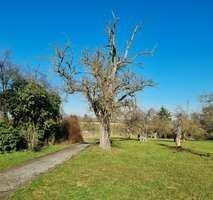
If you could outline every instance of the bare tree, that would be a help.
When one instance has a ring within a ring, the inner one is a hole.
[[[122,111],[123,117],[124,131],[125,135],[129,137],[134,136],[138,135],[138,140],[142,134],[143,133],[145,128],[144,125],[144,114],[141,110],[136,104],[135,102],[130,103],[129,101],[129,105]]]
[[[10,59],[10,52],[9,50],[5,50],[7,51],[3,52],[1,57],[0,58],[0,110],[3,114],[3,116],[6,120],[8,117],[8,110],[7,106],[8,100],[8,90],[9,90],[11,85],[18,73],[17,69]]]
[[[140,91],[149,86],[153,86],[153,80],[147,80],[142,77],[137,76],[131,68],[133,64],[137,64],[136,61],[138,57],[145,55],[149,55],[153,54],[154,49],[150,51],[143,51],[138,53],[131,57],[129,56],[129,52],[135,38],[136,34],[139,30],[141,26],[136,25],[127,43],[126,48],[121,52],[119,52],[119,48],[116,42],[117,36],[117,28],[118,18],[113,13],[113,21],[107,27],[107,33],[108,43],[105,49],[98,49],[93,55],[89,51],[85,51],[80,61],[80,65],[77,70],[72,61],[72,55],[69,44],[64,46],[65,47],[55,49],[56,56],[54,60],[54,64],[57,72],[63,79],[66,85],[66,91],[71,94],[78,92],[82,93],[87,99],[91,108],[94,112],[98,120],[100,121],[102,129],[100,140],[100,146],[104,149],[111,149],[110,134],[111,130],[110,123],[113,112],[120,107],[128,103],[128,100],[135,97],[135,93]]]
[[[201,103],[202,103],[206,106],[211,106],[213,103],[213,93],[208,93],[210,94],[201,95],[200,98]]]

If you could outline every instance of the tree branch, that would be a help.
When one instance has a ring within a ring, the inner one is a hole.
[[[127,98],[128,97],[134,97],[134,94],[139,91],[141,91],[146,87],[153,87],[155,85],[153,81],[151,80],[141,80],[139,83],[138,80],[133,81],[131,84],[130,82],[126,88],[122,88],[126,90],[125,91],[123,95],[118,99],[118,102],[120,102]]]
[[[138,31],[140,30],[141,26],[137,25],[136,25],[134,29],[128,42],[127,41],[127,45],[124,53],[123,60],[123,61],[127,61],[126,60],[128,57],[129,50],[131,47],[133,43],[135,37]]]

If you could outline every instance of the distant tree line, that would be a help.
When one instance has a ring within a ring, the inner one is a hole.
[[[113,133],[126,137],[131,137],[135,138],[139,135],[143,135],[150,138],[169,138],[175,139],[177,130],[178,121],[180,121],[181,131],[181,138],[186,140],[203,139],[213,139],[213,100],[210,101],[210,96],[212,99],[212,94],[201,96],[202,108],[200,112],[196,112],[188,113],[182,109],[179,108],[175,113],[171,113],[164,105],[158,110],[152,108],[145,111],[141,110],[135,103],[130,104],[126,107],[117,111],[115,116],[112,119],[112,123],[111,125]],[[82,126],[82,130],[88,131],[90,133],[97,133],[99,129],[99,125],[97,123],[97,118],[86,115],[80,118]]]
[[[161,138],[175,138],[176,133],[176,129],[178,121],[181,120],[182,139],[213,139],[213,106],[212,102],[207,102],[206,98],[202,108],[201,112],[195,112],[189,114],[183,110],[179,110],[172,115],[166,108],[162,106],[159,111],[153,109],[149,109],[147,112],[143,111],[135,105],[123,113],[124,116],[123,121],[125,125],[126,129],[125,134],[129,135],[133,134],[137,135],[138,134],[143,134],[148,137]],[[209,99],[210,94],[205,97]]]

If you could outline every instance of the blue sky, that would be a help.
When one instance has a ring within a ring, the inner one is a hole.
[[[73,45],[74,55],[77,59],[79,54],[82,49],[89,48],[94,49],[98,47],[103,47],[106,43],[104,28],[105,24],[111,17],[111,10],[114,10],[120,18],[119,29],[119,44],[124,45],[129,36],[130,32],[135,24],[142,23],[142,31],[137,37],[132,53],[138,50],[151,48],[154,44],[158,43],[158,48],[154,56],[143,60],[145,68],[141,71],[146,77],[151,78],[159,84],[153,89],[147,89],[142,93],[137,94],[140,107],[146,109],[150,107],[158,108],[162,105],[164,105],[173,111],[178,106],[186,107],[188,100],[191,110],[200,110],[200,105],[198,99],[199,95],[213,91],[213,14],[212,10],[213,6],[213,1],[201,0],[176,0],[172,1],[160,0],[149,0],[145,1],[141,0],[107,0],[103,1],[87,0],[70,1],[62,0],[42,0],[0,0],[0,51],[6,48],[12,49],[14,60],[23,66],[39,67],[39,69],[48,75],[48,79],[53,82],[55,76],[52,69],[49,59],[51,57],[54,44],[63,42],[68,35]],[[86,100],[80,95],[75,95],[69,97],[64,105],[64,110],[68,113],[83,114],[88,112]]]

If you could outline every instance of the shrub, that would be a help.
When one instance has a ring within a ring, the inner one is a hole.
[[[81,134],[80,126],[79,121],[77,117],[78,116],[71,115],[71,116],[64,119],[62,123],[62,131],[67,138],[70,143],[74,143],[83,142],[83,138]]]
[[[44,122],[43,136],[42,138],[45,143],[48,144],[49,142],[54,143],[54,141],[58,132],[60,132],[60,126],[59,122],[51,119]]]
[[[11,116],[13,120],[13,124],[20,127],[25,130],[27,142],[30,149],[34,149],[38,144],[40,145],[49,140],[48,136],[51,135],[51,130],[52,124],[57,122],[60,117],[60,102],[61,104],[60,96],[56,92],[45,86],[33,80],[25,80],[25,84],[20,85],[11,92],[10,105],[9,107]]]
[[[204,139],[205,135],[206,135],[206,131],[203,129],[199,123],[194,121],[194,120],[189,119],[185,119],[183,122],[183,129],[184,135],[186,139]]]
[[[23,133],[18,129],[14,128],[11,126],[10,126],[5,123],[0,123],[0,151],[3,152],[17,151],[22,149],[26,149],[27,147],[27,143]]]

